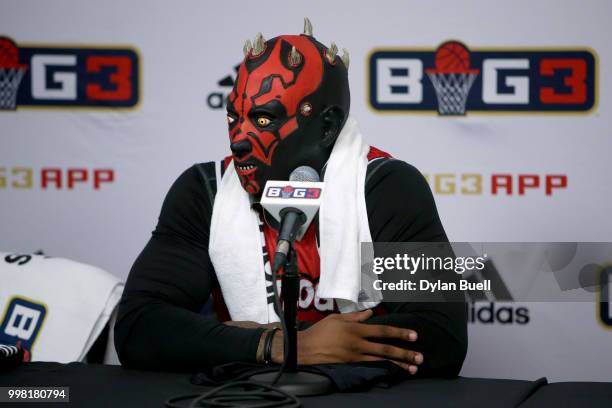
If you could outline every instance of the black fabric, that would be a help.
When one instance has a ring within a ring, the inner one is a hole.
[[[214,204],[214,200],[216,195],[217,190],[216,171],[214,162],[209,162],[205,163],[199,163],[194,166],[200,174],[204,183],[206,191],[212,208]]]
[[[87,365],[80,363],[63,364],[38,362],[23,365],[7,374],[0,374],[0,386],[70,386],[70,404],[45,403],[44,406],[101,408],[102,407],[162,407],[165,400],[173,396],[185,394],[200,394],[212,389],[208,387],[192,385],[189,374],[132,370],[117,366]],[[349,407],[353,408],[392,407],[489,407],[503,408],[519,406],[521,402],[538,390],[544,383],[540,381],[504,380],[468,378],[456,378],[454,379],[417,379],[402,382],[390,388],[372,388],[369,392],[349,393],[337,393],[326,396],[300,398],[305,408]],[[18,403],[21,408],[38,407],[42,404]],[[586,400],[582,407],[591,407],[590,401]],[[564,406],[560,405],[538,405],[540,406]]]
[[[185,171],[175,182],[165,198],[157,226],[148,242],[131,269],[119,308],[119,313],[115,331],[115,342],[121,362],[128,367],[148,369],[193,371],[206,366],[210,367],[235,361],[255,363],[256,350],[263,329],[250,329],[227,326],[199,314],[217,283],[215,273],[207,252],[212,204],[202,172],[195,165]],[[391,160],[384,165],[376,166],[376,172],[368,172],[368,181],[365,187],[367,209],[372,238],[375,242],[436,241],[448,241],[438,215],[433,197],[426,181],[416,168],[399,160]],[[373,317],[369,323],[386,324],[415,329],[418,333],[418,341],[407,346],[424,353],[424,362],[416,375],[450,377],[458,375],[467,350],[467,319],[465,302],[451,303],[382,303],[389,315]]]
[[[341,364],[303,365],[298,367],[302,371],[325,375],[332,381],[339,392],[347,392],[364,391],[376,386],[387,387],[397,383],[403,379],[408,378],[408,374],[403,369],[392,363],[384,361]],[[229,382],[249,379],[252,375],[278,371],[279,366],[267,366],[259,364],[238,363],[225,364],[196,374],[191,378],[191,382],[196,385],[219,386]]]
[[[520,407],[528,408],[545,407],[587,408],[609,408],[612,404],[612,383],[594,382],[560,382],[550,384],[542,388],[528,398]]]

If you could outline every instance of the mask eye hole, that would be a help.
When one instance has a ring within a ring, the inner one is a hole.
[[[236,120],[236,119],[233,115],[229,114],[227,114],[227,121],[228,125],[232,125]]]
[[[265,116],[259,116],[256,118],[256,122],[259,127],[264,127],[268,126],[271,122],[271,119]]]

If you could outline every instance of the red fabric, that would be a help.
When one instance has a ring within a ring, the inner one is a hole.
[[[337,312],[337,308],[334,301],[326,300],[316,300],[316,294],[318,287],[320,275],[320,260],[318,250],[316,243],[316,226],[313,222],[309,227],[301,240],[294,243],[294,249],[297,253],[298,257],[298,269],[300,277],[300,292],[297,315],[298,320],[315,322],[320,320],[331,313]],[[265,223],[264,228],[264,233],[267,249],[270,254],[274,254],[276,247],[278,232]]]
[[[376,148],[372,146],[370,146],[369,151],[367,157],[368,161],[372,161],[374,159],[384,157],[389,158],[393,157],[388,153],[383,151]]]

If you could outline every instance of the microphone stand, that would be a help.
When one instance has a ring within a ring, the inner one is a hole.
[[[288,254],[287,261],[284,267],[284,273],[282,277],[283,311],[285,322],[287,329],[287,339],[285,339],[287,350],[287,361],[284,372],[287,373],[297,373],[297,304],[299,296],[299,274],[297,266],[297,254],[292,248]]]
[[[334,387],[330,379],[324,375],[300,370],[297,364],[297,306],[299,298],[299,275],[297,265],[297,252],[293,250],[292,244],[289,249],[284,267],[284,273],[282,277],[283,313],[286,332],[284,343],[286,361],[279,369],[283,371],[277,382],[273,383],[279,372],[271,372],[253,375],[250,380],[271,384],[286,392],[299,396],[322,395],[334,392]]]

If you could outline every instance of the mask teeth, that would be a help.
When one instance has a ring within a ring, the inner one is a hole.
[[[302,59],[301,55],[297,51],[294,45],[292,48],[290,54],[290,62],[291,66],[297,66],[301,63]]]
[[[253,57],[257,57],[261,55],[264,52],[265,48],[265,41],[261,33],[259,31],[256,36],[253,45],[252,51],[252,55]]]
[[[333,42],[332,41],[330,48],[326,50],[325,55],[326,58],[329,63],[333,65],[335,63],[335,59],[337,55],[338,51],[338,49],[337,45]]]
[[[248,56],[252,49],[252,44],[250,40],[246,40],[246,41],[243,47],[243,50],[245,57],[249,57]]]
[[[341,57],[342,60],[347,70],[348,70],[350,62],[349,53],[347,49],[345,48],[343,48],[343,54]]]
[[[304,20],[304,27],[303,34],[307,36],[313,36],[313,28],[311,23],[308,17],[305,17]]]

